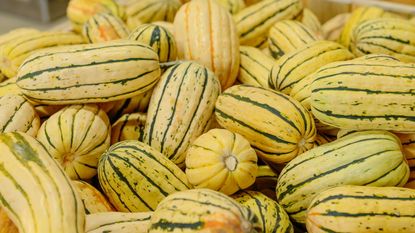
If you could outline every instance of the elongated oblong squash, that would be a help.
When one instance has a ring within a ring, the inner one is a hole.
[[[155,211],[151,218],[150,223],[149,233],[162,233],[166,232],[177,233],[216,232],[236,232],[241,233],[262,232],[261,225],[259,225],[257,217],[248,209],[238,204],[236,201],[222,193],[207,189],[194,189],[175,193],[169,196],[162,201]]]
[[[233,132],[235,132],[245,137],[251,144],[261,158],[272,163],[282,164],[289,161],[299,154],[312,148],[316,133],[314,122],[310,113],[299,103],[287,95],[267,89],[252,86],[238,85],[230,88],[220,95],[216,103],[215,110],[215,115],[217,120],[221,126]]]
[[[76,32],[81,32],[84,24],[88,19],[96,14],[106,12],[104,13],[109,13],[124,20],[125,16],[125,12],[123,7],[118,4],[115,0],[71,0],[67,8],[67,18],[71,21],[73,28]]]
[[[158,204],[169,195],[175,192],[189,189],[191,186],[188,182],[185,173],[172,162],[159,152],[142,142],[127,140],[112,145],[101,157],[98,168],[98,176],[100,184],[105,194],[116,209],[123,212],[141,212],[155,210]]]
[[[377,19],[367,20],[356,27],[354,31],[351,44],[352,50],[356,56],[361,56],[367,54],[387,54],[395,57],[404,62],[415,62],[415,24],[409,23],[406,19],[390,18],[379,18]]]
[[[285,166],[279,176],[276,190],[277,192],[277,200],[294,220],[301,223],[305,223],[306,211],[312,200],[318,193],[333,187],[341,185],[393,186],[402,186],[407,182],[409,175],[409,169],[404,156],[401,151],[399,139],[391,133],[384,131],[365,131],[351,134],[341,138],[333,142],[322,145],[311,150],[294,159]]]
[[[105,13],[98,13],[93,16],[84,24],[82,33],[89,43],[95,43],[114,40],[121,39],[128,37],[129,33],[127,27],[121,19],[109,13],[103,12]]]
[[[218,2],[232,14],[235,14],[242,10],[246,5],[244,1],[245,0],[218,0]]]
[[[33,106],[24,98],[20,95],[10,95],[8,94],[0,97],[0,133],[13,132],[17,131],[25,133],[32,136],[36,135],[40,126],[40,119]]]
[[[246,46],[240,46],[240,66],[238,78],[238,81],[244,84],[263,87],[268,89],[268,79],[270,71],[274,63],[273,59],[265,54],[260,50],[254,47]]]
[[[236,194],[232,196],[235,200],[243,206],[249,209],[258,217],[259,223],[262,227],[262,233],[293,233],[294,231],[288,215],[282,207],[275,201],[271,199],[263,194],[259,192],[253,191],[241,191]]]
[[[323,34],[325,39],[331,41],[338,41],[339,38],[342,32],[344,26],[350,17],[351,13],[341,13],[343,14],[339,14],[325,22],[322,26],[322,28]]]
[[[178,12],[174,21],[174,34],[177,44],[178,54],[180,59],[191,60],[195,61],[205,66],[214,72],[218,76],[223,91],[235,82],[239,68],[240,57],[239,52],[239,43],[235,25],[231,15],[215,0],[193,0],[182,7]]]
[[[71,179],[89,179],[96,175],[96,170],[99,158],[110,145],[110,132],[111,132],[109,120],[104,111],[94,104],[86,104],[84,105],[70,105],[59,111],[46,120],[42,125],[37,135],[37,139],[42,143],[49,152],[61,165]]]
[[[160,76],[160,69],[157,54],[149,47],[140,43],[131,41],[115,41],[104,43],[62,47],[34,54],[26,60],[19,70],[17,84],[28,98],[41,103],[61,105],[66,104],[105,102],[113,101],[132,97],[142,93],[150,89],[154,86]]]
[[[255,180],[257,171],[257,156],[255,152],[251,147],[248,141],[240,135],[224,129],[213,129],[199,137],[192,143],[186,155],[186,175],[190,183],[196,188],[207,188],[218,191],[230,195],[241,189],[247,188],[253,184]]]
[[[259,38],[267,36],[268,32],[272,25],[279,21],[286,19],[292,19],[301,13],[303,6],[302,1],[298,0],[264,0],[245,8],[235,15],[234,18],[236,25],[241,45],[248,45],[253,46]]]
[[[9,95],[17,95],[21,94],[20,88],[16,85],[17,77],[15,77],[6,80],[0,83],[0,96]]]
[[[139,26],[129,35],[128,39],[140,42],[144,44],[148,45],[153,48],[156,53],[158,54],[160,62],[166,62],[176,60],[177,56],[177,48],[175,40],[172,34],[166,29],[164,27],[153,24],[144,24]]]
[[[272,199],[275,200],[276,198],[275,189],[278,177],[278,175],[267,165],[258,165],[258,170],[255,182],[252,186],[247,189],[260,192]]]
[[[122,141],[127,140],[135,140],[142,141],[146,119],[146,114],[142,113],[132,113],[130,114],[125,114],[120,118],[112,125],[111,138],[111,144]]]
[[[306,46],[306,45],[316,41],[319,39],[316,33],[300,22],[292,20],[284,20],[276,23],[270,28],[269,33],[269,45],[268,47],[272,55],[276,60],[285,54],[289,53]]]
[[[86,220],[85,233],[103,233],[107,232],[122,233],[147,233],[149,226],[152,212],[123,213],[121,213],[123,212],[107,212],[103,213],[90,214],[86,216]]]
[[[313,201],[307,213],[307,229],[309,233],[340,232],[357,232],[361,233],[384,232],[404,233],[408,232],[412,232],[415,227],[415,190],[405,188],[389,187],[373,187],[351,186],[340,186],[342,187],[333,188],[319,194]]]
[[[79,195],[82,200],[82,202],[84,205],[85,213],[87,214],[91,214],[103,212],[109,212],[114,211],[114,210],[110,203],[106,200],[105,196],[98,191],[98,190],[88,183],[84,181],[74,180],[72,183]]]
[[[80,198],[75,189],[71,184],[69,179],[59,165],[41,144],[36,139],[23,133],[14,132],[0,134],[0,149],[3,153],[0,157],[0,181],[1,185],[0,192],[1,204],[7,214],[17,226],[20,232],[29,233],[54,233],[58,232],[65,233],[80,233],[84,232],[84,228],[85,212]]]
[[[48,31],[44,32],[34,32],[30,34],[17,38],[1,46],[0,55],[2,58],[0,61],[0,68],[2,73],[6,76],[10,78],[14,77],[17,73],[20,66],[26,58],[35,53],[41,49],[52,47],[68,45],[79,44],[85,43],[83,37],[74,33],[68,32],[59,32]]]
[[[270,72],[269,79],[270,87],[289,95],[293,87],[297,83],[319,69],[321,67],[332,62],[348,60],[354,58],[353,54],[340,44],[328,41],[317,41],[309,44],[302,48],[286,54],[276,61]]]
[[[220,85],[216,76],[206,68],[194,62],[185,62],[173,66],[166,71],[157,85],[154,90],[151,98],[147,116],[143,141],[165,155],[176,164],[180,165],[184,165],[185,158],[188,147],[198,136],[202,134],[212,115],[214,108],[215,102],[220,92]]]
[[[320,38],[324,38],[322,27],[322,25],[315,13],[308,8],[304,8],[300,18],[299,21],[303,23],[306,27],[310,29]]]
[[[415,64],[411,64],[394,61],[359,59],[356,60],[333,63],[323,67],[319,71],[314,74],[314,80],[311,86],[311,97],[310,101],[313,114],[320,121],[325,124],[344,129],[368,130],[372,129],[389,130],[407,132],[415,132],[415,113],[413,110],[415,107],[414,97],[415,83]]]

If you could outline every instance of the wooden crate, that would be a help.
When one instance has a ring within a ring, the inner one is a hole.
[[[306,6],[316,13],[316,14],[322,22],[324,22],[338,14],[350,12],[357,7],[362,6],[377,6],[389,11],[401,14],[408,16],[411,15],[415,15],[415,0],[303,0]]]

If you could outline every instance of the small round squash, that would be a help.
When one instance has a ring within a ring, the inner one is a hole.
[[[108,117],[104,111],[94,104],[86,104],[82,105],[72,105],[66,107],[54,114],[47,120],[42,125],[38,133],[37,138],[46,148],[49,152],[63,167],[68,176],[72,179],[81,179],[83,180],[92,178],[97,172],[96,170],[99,158],[110,145],[110,123]]]
[[[189,182],[197,188],[209,188],[230,195],[241,189],[247,188],[254,183],[257,171],[257,156],[254,150],[246,139],[240,135],[224,129],[212,129],[195,140],[188,150],[186,157],[186,174]]]

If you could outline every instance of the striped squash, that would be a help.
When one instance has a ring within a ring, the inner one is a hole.
[[[258,49],[253,47],[247,46],[240,46],[240,64],[238,80],[243,84],[244,84],[268,88],[268,77],[271,69],[275,61],[270,57],[266,55]]]
[[[1,204],[9,217],[16,225],[21,233],[84,233],[84,226],[85,214],[81,199],[77,193],[62,169],[41,144],[35,139],[27,134],[14,132],[15,133],[8,133],[0,134],[0,151],[2,151],[0,158],[0,181],[1,185],[0,192]]]
[[[408,23],[408,21],[404,19],[392,18],[378,18],[376,19],[368,20],[360,24],[355,28],[352,39],[351,46],[353,53],[357,56],[362,56],[366,54],[387,54],[395,57],[404,62],[415,62],[415,24]]]
[[[49,152],[61,165],[64,169],[67,175],[72,179],[89,179],[96,175],[96,171],[99,158],[104,151],[110,146],[110,127],[109,120],[104,111],[94,104],[86,104],[84,105],[71,105],[66,107],[54,114],[43,123],[38,132],[37,138],[45,147]]]
[[[129,98],[116,101],[113,102],[113,106],[107,111],[107,113],[110,118],[113,123],[125,114],[140,112],[145,112],[147,111],[151,96],[152,96],[152,91],[154,90],[150,90],[136,96]]]
[[[215,75],[206,68],[194,62],[185,62],[175,65],[166,71],[157,85],[154,90],[150,101],[144,133],[144,142],[161,152],[176,164],[181,166],[184,165],[186,153],[189,146],[198,136],[202,134],[212,115],[215,103],[220,91],[219,81]]]
[[[301,18],[299,21],[304,24],[307,28],[311,29],[319,38],[324,38],[322,27],[322,25],[318,18],[310,9],[306,8],[304,8],[302,13]]]
[[[73,183],[72,184],[75,188],[83,202],[86,215],[87,214],[91,214],[103,212],[109,212],[114,211],[114,210],[110,203],[106,200],[105,196],[98,191],[98,190],[88,183],[84,181],[79,181],[75,180],[71,182]]]
[[[278,175],[267,165],[258,165],[258,170],[257,175],[255,181],[255,183],[249,188],[247,189],[257,191],[265,195],[274,200],[276,199],[275,189],[277,182]]]
[[[146,114],[142,113],[132,113],[130,114],[125,114],[120,118],[112,125],[111,136],[111,145],[121,141],[128,140],[136,140],[141,141],[144,133],[144,128],[146,121]]]
[[[156,21],[166,21],[171,22],[173,21],[177,11],[178,11],[182,4],[179,0],[139,0],[141,1],[136,1],[130,5],[126,7],[127,23],[128,27],[132,30],[141,24],[138,23],[150,23]]]
[[[301,223],[305,223],[306,211],[312,200],[318,193],[333,187],[344,185],[390,186],[402,186],[407,182],[409,174],[409,168],[401,151],[399,139],[394,135],[385,131],[365,131],[348,135],[333,142],[322,145],[309,151],[294,159],[285,166],[279,176],[277,186],[277,200],[294,220]]]
[[[276,23],[270,28],[269,33],[269,45],[268,47],[272,55],[275,59],[279,59],[281,57],[285,54],[295,51],[302,48],[311,43],[319,40],[317,34],[300,22],[292,20],[284,20]]]
[[[251,191],[242,191],[232,196],[238,203],[245,207],[249,209],[258,217],[259,223],[263,227],[261,232],[266,233],[294,233],[294,230],[288,215],[280,205],[275,201],[271,199],[263,194],[259,192]]]
[[[9,95],[7,94],[13,95],[17,95],[21,94],[20,88],[16,85],[17,77],[15,77],[6,80],[0,83],[0,96]]]
[[[244,7],[245,9],[245,4],[244,0],[218,0],[219,5],[220,4],[230,12],[231,14],[235,14],[242,10]]]
[[[267,36],[269,29],[277,22],[286,19],[293,19],[302,12],[303,5],[301,0],[263,0],[245,8],[235,15],[234,19],[241,45],[248,45],[253,46],[258,39]]]
[[[279,164],[284,164],[303,152],[313,148],[316,132],[314,122],[310,113],[295,100],[284,94],[270,90],[258,87],[242,85],[238,85],[230,88],[220,95],[216,103],[215,110],[215,114],[218,121],[221,126],[233,132],[240,134],[248,140],[261,158],[269,162]]]
[[[406,157],[406,159],[411,170],[409,179],[410,181],[415,180],[415,134],[398,134],[396,135],[400,138],[402,145],[402,150]]]
[[[415,119],[413,91],[415,88],[415,79],[411,78],[415,75],[415,64],[411,64],[394,61],[370,60],[357,59],[351,61],[332,63],[320,69],[314,76],[314,80],[311,86],[311,97],[310,101],[313,114],[315,117],[325,124],[344,129],[354,129],[358,130],[373,129],[390,130],[408,132],[415,132]]]
[[[330,137],[324,134],[318,133],[316,137],[315,143],[316,145],[316,147],[321,145],[326,144],[332,141],[334,141]]]
[[[59,32],[48,31],[44,32],[34,32],[30,34],[17,38],[1,46],[0,55],[2,58],[0,61],[0,68],[2,73],[9,78],[16,77],[19,67],[24,61],[27,58],[31,55],[42,49],[59,46],[76,44],[80,44],[84,43],[84,39],[80,36],[76,34],[69,32]]]
[[[108,212],[104,213],[100,213],[92,214],[86,216],[86,220],[85,233],[108,233],[112,232],[117,233],[147,233],[149,226],[152,212],[123,213],[123,212]]]
[[[311,86],[314,80],[314,72],[313,74],[309,74],[309,75],[300,80],[292,86],[292,88],[289,94],[290,96],[301,103],[306,109],[311,110],[310,102],[311,92]]]
[[[172,35],[174,35],[174,26],[172,22],[162,21],[154,21],[156,22],[152,22],[152,24],[162,27],[166,30]]]
[[[404,233],[413,231],[415,227],[415,190],[393,187],[382,187],[340,186],[342,187],[333,188],[318,195],[313,201],[307,213],[307,229],[309,233],[338,232],[357,232],[361,233],[384,232]]]
[[[84,24],[82,32],[83,35],[89,43],[96,43],[114,40],[121,39],[128,37],[129,33],[127,27],[123,21],[119,18],[109,13],[103,12],[105,13],[98,13],[93,16]]]
[[[169,196],[162,201],[155,211],[151,218],[150,223],[149,233],[161,233],[165,232],[176,233],[215,232],[236,232],[241,233],[262,232],[261,225],[258,223],[256,215],[248,209],[239,205],[235,200],[219,192],[207,189],[194,189],[175,193]]]
[[[160,75],[160,69],[157,54],[149,47],[133,41],[116,41],[96,44],[69,46],[47,51],[35,53],[24,62],[19,70],[17,84],[25,95],[30,99],[40,103],[60,105],[67,104],[103,102],[108,102],[133,97],[146,91],[156,84]]]
[[[359,7],[354,10],[348,18],[346,23],[344,24],[343,29],[341,33],[339,38],[339,42],[347,48],[350,48],[353,32],[356,26],[365,21],[371,19],[375,19],[384,16],[386,12],[382,9],[378,7],[370,6],[366,7]]]
[[[258,167],[257,164],[257,156],[247,140],[240,135],[224,129],[213,129],[199,137],[192,143],[187,152],[186,157],[186,175],[190,183],[196,188],[207,188],[221,192],[228,195],[233,194],[242,189],[249,188],[255,181]]]
[[[349,13],[341,13],[343,14],[339,14],[334,17],[330,19],[322,25],[322,29],[324,37],[327,40],[334,41],[338,41],[345,24],[349,19],[351,14]]]
[[[1,228],[0,229],[0,233],[19,233],[19,231],[15,224],[13,222],[8,216],[4,209],[0,207],[0,224]]]
[[[169,31],[162,27],[154,24],[144,24],[139,26],[129,35],[128,39],[140,42],[140,43],[145,44],[151,47],[158,55],[160,62],[165,62],[172,61],[176,60],[177,54],[176,44],[175,40],[173,36]]]
[[[141,212],[154,210],[161,201],[169,195],[175,192],[189,189],[191,186],[187,181],[185,173],[172,162],[159,152],[144,143],[137,141],[128,140],[117,143],[111,146],[101,157],[98,168],[98,174],[99,182],[104,192],[110,201],[117,210],[123,212]]]
[[[115,0],[71,0],[67,8],[67,16],[71,22],[74,30],[78,33],[82,31],[82,28],[85,22],[89,21],[89,18],[98,13],[107,12],[105,13],[110,13],[124,20],[125,16],[124,8],[118,4]]]
[[[205,66],[214,72],[219,79],[223,90],[231,86],[236,80],[239,69],[240,56],[239,51],[239,44],[235,24],[230,13],[225,10],[216,0],[193,0],[182,7],[178,12],[174,21],[174,35],[177,43],[178,55],[180,59],[191,60],[195,61]]]
[[[284,55],[274,63],[269,75],[269,81],[270,87],[289,95],[293,87],[300,81],[316,71],[321,67],[330,63],[338,61],[350,60],[350,59],[354,58],[353,54],[341,45],[330,41],[314,41],[300,49],[298,49]]]
[[[40,126],[40,119],[38,115],[33,107],[26,99],[19,95],[10,95],[8,94],[0,97],[0,133],[13,132],[19,131],[20,132],[26,133],[31,136],[35,136],[37,133]]]

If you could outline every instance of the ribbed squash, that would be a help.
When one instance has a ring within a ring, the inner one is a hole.
[[[314,197],[324,190],[341,185],[393,186],[402,186],[407,182],[409,174],[409,168],[401,151],[399,139],[394,135],[385,131],[365,131],[351,134],[335,141],[315,148],[290,161],[283,169],[279,176],[277,186],[277,200],[294,220],[301,223],[305,223],[306,211]]]
[[[19,95],[10,95],[8,94],[0,97],[0,133],[13,132],[17,131],[26,133],[31,136],[35,136],[40,126],[40,119],[34,108],[26,99]]]
[[[174,20],[174,35],[177,43],[178,55],[180,59],[191,60],[195,61],[205,66],[214,72],[218,76],[223,90],[231,86],[236,80],[239,69],[240,56],[239,53],[239,43],[237,34],[235,24],[230,13],[214,0],[194,0],[181,7]]]
[[[245,4],[244,0],[218,0],[219,5],[220,4],[230,12],[231,14],[235,14],[242,10],[244,7],[245,9]]]
[[[341,33],[339,38],[339,42],[347,48],[350,48],[351,40],[352,40],[353,32],[356,26],[365,21],[370,19],[374,19],[379,18],[384,16],[386,12],[382,9],[378,7],[370,6],[366,6],[368,7],[359,7],[354,10],[353,11],[345,24],[344,23],[343,29]]]
[[[301,103],[306,109],[311,110],[310,102],[311,92],[311,84],[313,83],[314,79],[314,74],[309,74],[309,75],[300,80],[296,83],[292,85],[292,88],[289,94],[290,96]]]
[[[349,13],[343,13],[337,15],[330,19],[322,25],[322,29],[324,37],[327,40],[334,41],[338,41],[339,38],[344,27],[344,26],[349,19],[351,14]]]
[[[85,213],[81,200],[79,196],[62,169],[44,147],[35,139],[27,134],[14,132],[15,133],[8,133],[0,134],[0,150],[2,153],[0,157],[0,180],[1,186],[0,190],[1,206],[18,228],[19,232],[28,233],[65,233],[84,232],[84,227]]]
[[[61,164],[68,176],[72,179],[89,179],[96,175],[96,170],[99,158],[102,154],[110,146],[110,127],[109,120],[105,112],[96,105],[92,104],[86,104],[84,105],[72,105],[68,106],[54,114],[43,123],[37,135],[37,139],[41,142],[53,157]]]
[[[187,181],[185,173],[172,162],[159,152],[144,143],[137,141],[128,140],[117,143],[111,146],[102,156],[99,163],[98,172],[99,182],[105,194],[116,209],[123,212],[141,212],[154,210],[163,199],[175,192],[189,189],[191,186]]]
[[[384,232],[404,233],[408,232],[412,232],[415,227],[415,190],[403,188],[389,187],[381,187],[342,186],[325,191],[318,195],[313,201],[308,211],[307,218],[307,229],[309,233],[338,232],[357,232],[361,233]]]
[[[110,203],[106,200],[105,196],[98,191],[98,190],[88,183],[83,181],[78,181],[74,180],[76,181],[72,181],[72,184],[75,188],[83,202],[86,214],[91,214],[103,212],[110,212],[114,210]]]
[[[144,24],[139,26],[129,35],[128,39],[140,42],[140,43],[145,44],[151,47],[158,55],[160,62],[165,62],[172,61],[176,60],[177,54],[176,44],[175,40],[173,36],[169,31],[162,27],[154,24]]]
[[[239,205],[235,200],[219,192],[207,189],[194,189],[176,193],[169,196],[162,201],[155,211],[151,218],[149,233],[162,233],[164,232],[179,233],[214,232],[232,232],[245,233],[262,232],[261,225],[259,225],[257,217],[248,209]]]
[[[307,45],[300,49],[298,49],[284,55],[274,63],[269,75],[269,81],[270,87],[289,95],[293,87],[300,81],[316,71],[321,67],[330,63],[338,61],[350,60],[350,59],[354,58],[353,54],[341,45],[334,42],[326,41],[316,41]]]
[[[409,179],[410,181],[415,180],[415,134],[398,134],[396,135],[400,138],[402,145],[402,150],[405,156],[409,166],[411,169],[410,175]]]
[[[312,148],[316,133],[314,122],[310,113],[295,100],[284,94],[270,90],[258,87],[241,85],[237,85],[230,88],[220,95],[216,103],[215,110],[215,114],[218,121],[221,126],[233,132],[240,134],[248,140],[261,158],[272,163],[282,164],[288,162],[299,154]]]
[[[319,40],[317,34],[300,22],[292,20],[284,20],[276,23],[270,28],[269,33],[269,49],[272,56],[276,59],[280,58],[285,54],[295,51],[302,48],[311,43]]]
[[[23,62],[27,58],[31,55],[42,49],[59,46],[78,44],[84,43],[84,39],[80,36],[76,34],[69,32],[59,32],[47,31],[45,32],[35,32],[16,38],[1,46],[0,55],[1,58],[0,63],[0,68],[2,73],[9,78],[15,77],[18,71],[19,67]]]
[[[153,90],[149,90],[136,96],[129,98],[116,101],[113,102],[113,106],[107,111],[107,113],[110,118],[112,122],[114,122],[124,115],[126,114],[140,112],[146,112],[152,95]]]
[[[202,134],[210,119],[214,108],[215,102],[220,92],[220,85],[216,76],[206,68],[194,62],[184,62],[175,65],[166,71],[157,85],[154,90],[150,101],[144,135],[144,142],[161,152],[176,164],[183,166],[185,160],[186,152],[189,146],[196,138]]]
[[[232,196],[238,203],[245,207],[249,209],[258,217],[259,223],[262,227],[262,233],[294,233],[293,227],[289,219],[289,217],[282,207],[275,201],[271,199],[263,194],[259,192],[251,191],[242,191]]]
[[[277,22],[286,19],[292,19],[301,13],[303,6],[302,0],[264,0],[256,3],[245,8],[235,15],[234,19],[241,45],[248,45],[253,46],[258,43],[259,40],[266,37],[270,28]]]
[[[173,21],[177,11],[178,11],[182,4],[179,0],[141,0],[134,2],[130,5],[126,7],[127,23],[128,27],[132,30],[138,26],[142,23],[148,23],[156,21],[166,21],[171,22]]]
[[[253,47],[247,46],[240,46],[240,64],[238,80],[243,84],[244,84],[268,88],[268,79],[270,71],[275,61],[270,57],[266,55],[258,49]]]
[[[111,144],[122,141],[127,140],[136,140],[141,141],[144,133],[144,128],[146,121],[146,114],[142,113],[132,113],[130,114],[125,114],[120,118],[112,125],[111,138]]]
[[[6,80],[0,83],[0,96],[9,95],[7,94],[13,95],[17,95],[21,94],[20,89],[16,84],[17,78],[18,77],[14,77]]]
[[[71,0],[67,8],[67,16],[73,25],[73,29],[77,32],[81,32],[83,26],[85,22],[89,20],[89,18],[98,13],[106,12],[111,14],[124,20],[125,16],[124,8],[118,4],[115,0]]]
[[[355,28],[352,39],[351,46],[353,53],[358,56],[362,56],[366,54],[387,54],[395,57],[404,62],[415,62],[415,24],[408,23],[408,21],[404,19],[392,18],[379,18],[377,19],[368,20],[360,24]]]
[[[118,212],[108,212],[104,213],[99,213],[87,215],[86,220],[85,233],[108,233],[112,232],[117,233],[147,233],[149,226],[152,212],[125,213],[124,213]]]
[[[174,26],[172,22],[162,21],[154,21],[156,22],[152,22],[152,24],[160,26],[167,30],[171,35],[174,35]]]
[[[89,43],[96,43],[126,38],[129,34],[127,27],[123,21],[119,18],[109,13],[100,13],[93,16],[84,24],[82,33],[83,35]]]
[[[413,110],[415,106],[413,95],[413,91],[415,88],[415,79],[411,78],[415,75],[415,64],[411,64],[394,61],[359,59],[350,61],[340,62],[330,64],[320,69],[314,76],[314,81],[311,86],[312,93],[310,101],[313,115],[323,123],[332,126],[344,129],[354,129],[358,130],[373,129],[390,130],[408,132],[415,132],[415,113]]]
[[[57,105],[83,103],[106,102],[118,100],[136,96],[150,89],[158,80],[160,76],[160,69],[157,54],[149,47],[133,41],[115,41],[104,43],[61,47],[52,50],[40,52],[34,54],[26,60],[19,70],[17,84],[28,98],[37,102]]]
[[[322,27],[322,26],[318,18],[310,9],[306,8],[304,8],[302,13],[301,18],[299,21],[303,23],[306,27],[310,29],[320,38],[324,38]]]
[[[265,195],[274,200],[276,199],[275,189],[277,182],[278,177],[276,173],[267,165],[258,165],[258,170],[255,182],[248,190],[252,190],[260,192]]]
[[[0,233],[19,233],[19,231],[15,224],[12,221],[8,216],[6,212],[0,206],[0,224],[1,228],[0,229]]]
[[[221,192],[228,195],[234,194],[241,189],[247,188],[253,184],[255,180],[257,172],[257,156],[254,149],[253,150],[248,141],[240,135],[224,129],[213,129],[199,137],[192,143],[187,152],[186,157],[186,175],[190,183],[196,188],[207,188]]]

